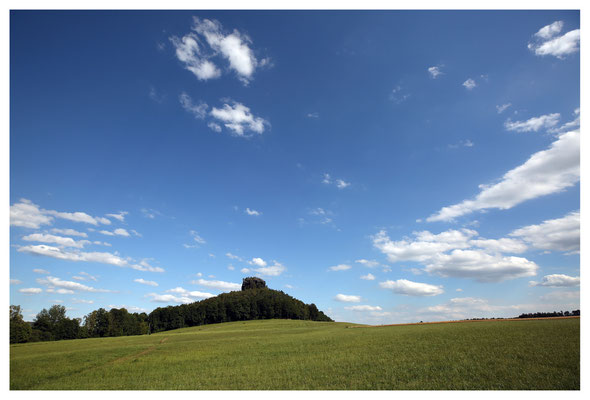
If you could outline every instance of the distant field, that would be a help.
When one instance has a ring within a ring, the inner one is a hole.
[[[182,329],[144,336],[91,339],[10,345],[10,388],[39,390],[50,389],[134,389],[187,390],[244,389],[386,390],[521,389],[580,389],[580,319],[569,319],[506,321],[479,321],[475,323],[458,323],[371,327],[352,324],[285,320],[269,320],[227,323]]]

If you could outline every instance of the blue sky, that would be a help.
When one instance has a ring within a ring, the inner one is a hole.
[[[41,12],[11,12],[10,43],[10,303],[23,306],[25,320],[56,303],[67,307],[69,316],[80,317],[99,307],[119,307],[148,312],[157,307],[194,301],[237,288],[245,276],[261,276],[270,286],[318,307],[336,320],[366,323],[389,323],[516,315],[526,312],[578,309],[579,305],[580,247],[580,98],[579,11],[396,11],[382,12],[306,11]]]

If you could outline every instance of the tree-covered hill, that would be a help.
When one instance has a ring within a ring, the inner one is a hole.
[[[194,303],[158,308],[149,313],[150,331],[155,332],[214,323],[261,319],[294,319],[320,321],[334,321],[321,311],[313,303],[308,305],[280,291],[269,289],[263,279],[252,277],[243,279],[242,290],[223,294]]]

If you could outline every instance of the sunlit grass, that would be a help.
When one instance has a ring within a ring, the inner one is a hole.
[[[399,390],[408,389],[580,389],[580,340],[579,319],[559,320],[504,321],[380,327],[369,327],[345,323],[329,323],[305,321],[271,320],[228,323],[181,329],[147,336],[121,337],[12,345],[10,352],[10,389],[182,389],[186,390],[243,389],[364,389]]]

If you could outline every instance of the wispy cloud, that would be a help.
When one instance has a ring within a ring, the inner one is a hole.
[[[496,104],[497,113],[500,114],[502,113],[510,107],[511,107],[512,104],[510,103],[505,103],[507,104],[497,105]]]
[[[476,211],[494,208],[499,209],[509,209],[525,201],[561,191],[576,184],[580,178],[580,131],[572,131],[559,135],[556,141],[552,143],[548,149],[540,151],[534,154],[523,164],[507,172],[498,183],[479,186],[482,191],[473,199],[464,201],[455,205],[444,207],[439,211],[426,219],[430,222],[439,221],[450,221],[456,218]],[[526,185],[527,190],[522,190],[523,185]]]
[[[445,74],[439,69],[443,66],[433,66],[428,68],[428,71],[432,79],[436,79],[439,76],[443,74]]]
[[[159,286],[157,282],[153,281],[145,280],[142,278],[137,278],[139,279],[134,279],[134,282],[139,283],[145,285],[152,286],[156,287]]]
[[[341,271],[348,270],[352,268],[350,265],[346,264],[340,264],[338,265],[332,266],[328,268],[328,271]]]
[[[519,121],[513,122],[509,119],[504,123],[505,128],[510,131],[523,132],[528,132],[532,131],[536,132],[542,129],[548,129],[553,127],[557,125],[559,121],[560,117],[560,113],[552,113],[554,114],[549,114],[531,118],[525,121]]]
[[[245,213],[251,216],[258,216],[262,215],[262,212],[253,209],[247,208],[245,209]]]

